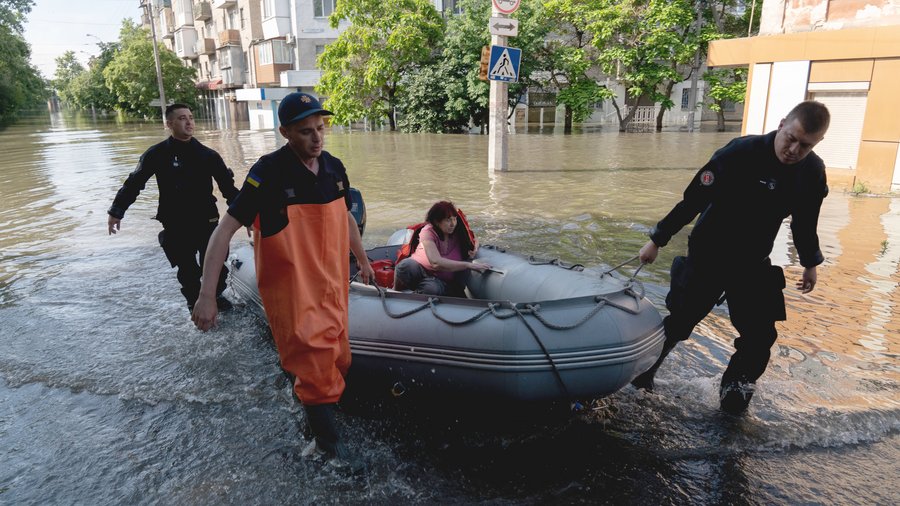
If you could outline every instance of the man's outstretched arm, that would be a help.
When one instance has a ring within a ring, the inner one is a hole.
[[[228,254],[230,241],[235,232],[243,225],[227,212],[213,232],[209,241],[204,259],[200,293],[192,314],[192,320],[199,329],[205,331],[215,326],[218,309],[216,302],[216,290],[220,272]]]

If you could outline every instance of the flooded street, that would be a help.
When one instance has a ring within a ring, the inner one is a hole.
[[[659,370],[655,394],[627,387],[578,414],[541,413],[507,414],[431,401],[429,410],[400,402],[346,401],[341,417],[370,471],[362,478],[350,478],[320,462],[302,457],[302,413],[281,370],[266,325],[247,307],[223,315],[216,331],[201,334],[190,321],[176,278],[157,242],[156,185],[152,181],[126,214],[119,235],[108,237],[106,209],[143,150],[165,137],[161,125],[55,116],[26,119],[0,131],[0,486],[0,504],[317,504],[321,503],[666,504],[892,504],[900,495],[900,262],[900,197],[859,197],[834,189],[823,204],[818,230],[826,262],[818,268],[818,288],[804,297],[792,288],[802,271],[786,223],[776,244],[772,262],[786,267],[788,320],[778,326],[780,336],[746,417],[735,421],[718,412],[718,381],[732,351],[733,331],[724,308],[717,308]],[[530,255],[580,263],[592,268],[618,264],[636,255],[649,230],[676,202],[699,166],[735,133],[622,134],[604,131],[561,135],[520,132],[510,137],[510,172],[487,172],[487,136],[402,134],[333,130],[325,148],[343,161],[367,204],[366,248],[383,244],[394,230],[422,220],[430,203],[449,198],[465,211],[480,241]],[[274,131],[214,130],[200,123],[196,138],[219,152],[241,181],[256,158],[281,144]],[[687,231],[682,231],[640,275],[650,299],[663,310],[671,259],[687,250]]]

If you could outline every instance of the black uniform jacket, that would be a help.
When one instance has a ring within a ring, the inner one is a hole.
[[[159,202],[156,218],[165,225],[179,223],[206,223],[218,221],[218,215],[211,181],[215,180],[222,194],[229,204],[239,191],[234,184],[234,174],[226,165],[219,154],[193,138],[187,142],[177,140],[171,137],[149,148],[141,157],[136,168],[128,177],[118,192],[107,214],[121,218],[143,189],[150,177],[155,175],[159,190]]]
[[[700,214],[689,239],[689,253],[695,260],[714,265],[732,265],[736,263],[764,261],[770,254],[777,234],[785,218],[791,216],[791,228],[801,264],[805,267],[815,266],[823,262],[816,229],[821,204],[828,192],[824,164],[814,152],[795,164],[783,165],[774,154],[775,131],[765,135],[755,135],[736,138],[715,153],[708,163],[697,173],[685,191],[683,198],[651,231],[650,238],[659,246],[665,246],[673,235]]]
[[[349,190],[349,182],[345,167],[339,159],[324,150],[317,160],[319,168],[317,174],[313,174],[300,160],[287,143],[279,149],[260,158],[251,168],[238,196],[229,208],[227,212],[245,226],[251,226],[258,216],[260,232],[263,237],[269,237],[279,232],[288,225],[286,209],[288,205],[303,204],[327,204],[339,198],[343,198],[349,211],[352,205]]]

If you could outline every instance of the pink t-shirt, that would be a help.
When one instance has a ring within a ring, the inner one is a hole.
[[[451,281],[453,278],[453,272],[443,271],[433,271],[422,243],[425,240],[429,240],[435,244],[442,257],[448,259],[462,261],[463,257],[459,242],[455,236],[445,236],[444,240],[440,240],[437,233],[429,222],[421,230],[419,238],[419,243],[411,257],[422,266],[430,273],[436,277],[444,281]]]

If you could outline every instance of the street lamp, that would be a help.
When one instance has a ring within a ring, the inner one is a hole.
[[[162,121],[165,126],[166,120],[165,114],[166,108],[166,103],[161,66],[157,44],[153,9],[149,0],[141,0],[140,6],[145,9],[149,18],[151,31],[153,52],[154,56],[160,100],[160,105],[162,113]]]
[[[93,34],[87,33],[86,36],[96,38],[99,42],[99,44],[105,44],[105,42],[99,37]]]

